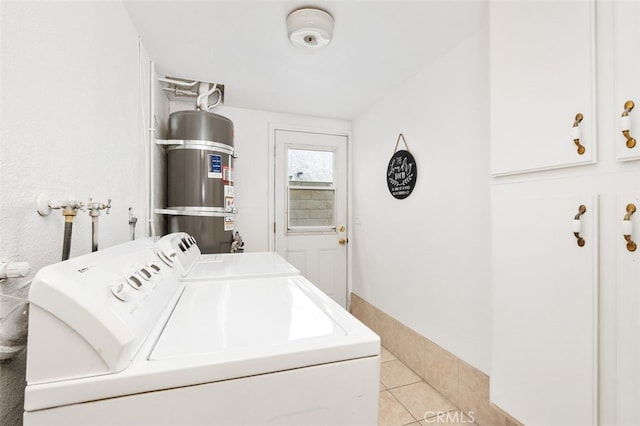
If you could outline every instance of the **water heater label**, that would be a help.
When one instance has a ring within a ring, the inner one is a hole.
[[[223,177],[222,177],[224,185],[225,184],[229,184],[233,182],[232,171],[232,169],[231,168],[227,166],[223,166]]]
[[[225,208],[233,208],[234,206],[234,187],[230,185],[224,185],[224,190]]]
[[[212,154],[208,154],[208,178],[222,179],[222,158],[220,155]]]
[[[234,208],[234,198],[232,197],[225,197],[225,208],[229,209],[230,208]]]
[[[230,216],[226,216],[224,220],[224,231],[230,231],[234,230],[234,217]]]

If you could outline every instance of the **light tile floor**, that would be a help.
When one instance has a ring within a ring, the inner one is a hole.
[[[396,358],[393,354],[383,347],[381,354],[381,389],[379,407],[379,426],[401,426],[405,425],[416,426],[440,425],[453,426],[471,426],[475,425],[470,418],[466,417],[460,410]]]

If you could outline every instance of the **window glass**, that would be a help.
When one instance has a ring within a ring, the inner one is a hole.
[[[288,205],[289,229],[313,227],[323,231],[328,227],[335,227],[334,211],[335,199],[335,192],[333,179],[334,169],[334,153],[330,151],[322,151],[303,149],[288,149]]]

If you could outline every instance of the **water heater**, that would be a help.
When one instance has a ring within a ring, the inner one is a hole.
[[[167,173],[167,194],[168,208],[163,211],[169,214],[168,228],[169,232],[185,232],[196,237],[198,245],[203,253],[221,253],[230,251],[235,214],[232,169],[232,162],[237,155],[233,148],[234,142],[234,131],[233,122],[224,116],[201,110],[175,112],[170,115],[168,124]]]

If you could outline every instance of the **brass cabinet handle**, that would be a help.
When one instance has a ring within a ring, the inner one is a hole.
[[[340,238],[338,241],[339,244],[341,245],[345,245],[348,241],[348,240],[344,238]]]
[[[624,217],[623,224],[623,236],[626,242],[627,242],[626,247],[628,251],[633,252],[635,251],[637,247],[636,243],[632,240],[631,236],[632,232],[632,226],[631,217],[636,210],[636,206],[633,204],[628,204],[626,207],[626,213]]]
[[[581,222],[580,218],[586,211],[586,205],[580,205],[578,212],[574,217],[573,224],[573,233],[577,240],[577,245],[582,248],[585,244],[585,240],[580,235],[581,226]]]
[[[620,125],[622,133],[626,139],[626,144],[627,148],[634,148],[636,145],[636,140],[632,137],[630,135],[631,119],[630,121],[629,113],[635,106],[633,100],[628,100],[624,105],[624,110],[621,116],[620,121]]]
[[[572,129],[572,137],[574,142],[577,147],[577,153],[582,156],[585,152],[585,147],[580,143],[581,133],[579,126],[584,117],[581,113],[576,114]]]

